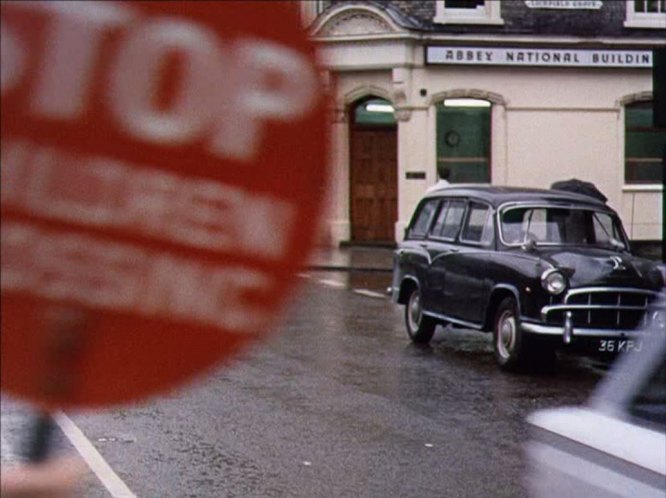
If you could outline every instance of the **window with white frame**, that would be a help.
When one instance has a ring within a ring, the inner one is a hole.
[[[629,104],[625,106],[625,184],[654,184],[661,185],[664,181],[664,165],[666,161],[666,130],[653,126],[653,108],[652,101],[642,101]]]
[[[666,0],[627,0],[626,5],[626,18],[624,24],[625,27],[634,28],[643,28],[666,29]]]
[[[498,0],[437,0],[434,22],[444,24],[493,24],[500,25],[504,23],[501,16],[501,2]]]

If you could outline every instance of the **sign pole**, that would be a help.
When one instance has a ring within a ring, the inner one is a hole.
[[[44,371],[37,379],[37,389],[41,391],[44,397],[58,399],[70,397],[76,391],[74,383],[77,378],[77,370],[83,352],[84,339],[88,322],[87,314],[84,310],[71,307],[50,307],[45,314],[45,322],[46,338],[43,347]],[[47,460],[51,447],[52,438],[56,425],[50,411],[42,409],[32,417],[31,429],[26,444],[26,459],[32,463],[41,463]]]
[[[55,423],[49,412],[42,412],[33,416],[32,427],[27,444],[27,450],[26,457],[29,462],[34,463],[42,463],[47,459],[50,448],[50,444],[55,427]]]

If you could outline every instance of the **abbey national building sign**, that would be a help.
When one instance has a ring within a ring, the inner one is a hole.
[[[460,46],[426,46],[426,64],[485,65],[536,66],[571,67],[642,68],[652,68],[652,52],[648,50],[617,50],[563,49],[521,48],[503,48]]]

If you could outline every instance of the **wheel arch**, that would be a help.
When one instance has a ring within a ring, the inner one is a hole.
[[[406,304],[409,297],[411,291],[415,288],[420,289],[420,284],[417,278],[410,276],[405,276],[401,282],[397,300],[397,303],[402,304]]]
[[[511,297],[515,299],[518,310],[518,315],[521,316],[519,292],[514,286],[503,284],[495,286],[491,292],[486,310],[483,326],[483,331],[492,331],[494,326],[494,321],[495,315],[500,304],[506,297]]]

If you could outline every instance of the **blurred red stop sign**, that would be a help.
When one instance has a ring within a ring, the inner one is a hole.
[[[2,389],[46,407],[98,406],[129,401],[163,390],[226,358],[268,331],[293,293],[295,272],[304,264],[314,241],[325,195],[327,144],[325,108],[312,51],[299,24],[295,5],[284,2],[3,2],[1,6],[2,187]]]

